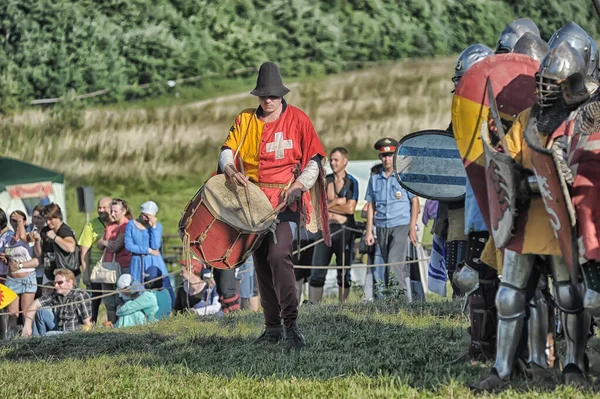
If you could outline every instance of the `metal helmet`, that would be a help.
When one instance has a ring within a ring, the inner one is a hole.
[[[529,56],[539,62],[541,62],[545,56],[546,56],[550,49],[549,45],[541,38],[537,36],[530,32],[526,32],[517,42],[514,47],[514,53],[524,54]]]
[[[525,33],[529,32],[539,37],[540,33],[538,28],[532,20],[528,18],[520,18],[513,21],[503,30],[497,43],[496,54],[506,53],[510,53],[514,51],[514,48],[517,42]]]
[[[479,287],[479,273],[475,269],[470,266],[465,264],[461,269],[454,273],[453,280],[454,284],[459,287],[461,291],[465,293],[468,296]]]
[[[598,48],[594,40],[577,24],[573,22],[569,22],[554,33],[548,43],[551,48],[553,48],[566,41],[582,56],[586,65],[586,75],[598,79],[599,75],[599,57]]]
[[[565,104],[569,105],[581,102],[584,96],[589,96],[585,84],[586,65],[582,57],[568,42],[564,41],[553,48],[544,58],[536,75],[538,104],[542,108],[547,108],[558,102],[561,97],[565,102]]]
[[[452,79],[456,88],[458,82],[463,75],[471,66],[489,56],[494,54],[492,50],[488,47],[482,44],[475,44],[468,47],[462,51],[458,58],[457,62],[455,66],[455,74]]]

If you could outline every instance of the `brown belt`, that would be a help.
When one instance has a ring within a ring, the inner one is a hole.
[[[259,187],[264,188],[283,189],[287,188],[288,186],[288,184],[284,184],[268,183],[256,182],[255,184]]]

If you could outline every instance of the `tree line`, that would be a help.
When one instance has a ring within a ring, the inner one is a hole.
[[[325,0],[30,0],[2,0],[0,10],[0,109],[5,110],[27,105],[33,99],[60,97],[109,89],[109,94],[91,100],[106,102],[157,94],[168,89],[167,80],[197,76],[233,77],[235,71],[257,66],[265,60],[278,61],[284,75],[289,77],[337,72],[358,67],[363,63],[458,53],[468,45],[479,42],[493,47],[504,26],[516,17],[527,16],[536,21],[545,39],[566,22],[573,19],[597,39],[600,29],[591,0]],[[153,84],[143,92],[138,86]],[[201,77],[194,84],[203,85]]]

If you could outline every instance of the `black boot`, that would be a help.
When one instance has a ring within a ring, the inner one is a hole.
[[[288,327],[285,329],[286,343],[289,349],[294,349],[297,351],[304,349],[306,346],[306,342],[304,337],[301,333],[296,322],[294,322],[291,327]]]
[[[284,339],[284,331],[283,326],[266,326],[261,335],[256,339],[255,343],[276,343]]]

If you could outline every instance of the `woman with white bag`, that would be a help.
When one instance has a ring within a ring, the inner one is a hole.
[[[121,274],[129,273],[129,269],[132,255],[125,247],[125,231],[127,224],[132,218],[132,214],[128,207],[127,203],[123,200],[115,198],[111,204],[111,214],[114,221],[107,225],[103,236],[97,243],[98,248],[104,251],[102,258],[102,265],[97,265],[95,268],[102,266],[103,270],[116,271],[113,278],[101,278],[105,281],[97,281],[102,283],[102,290],[108,291],[112,291],[116,290],[116,281]],[[107,319],[114,324],[117,322],[117,318],[116,311],[119,299],[117,295],[115,294],[103,298],[107,313]],[[99,274],[93,269],[91,278],[94,282],[94,274]]]

